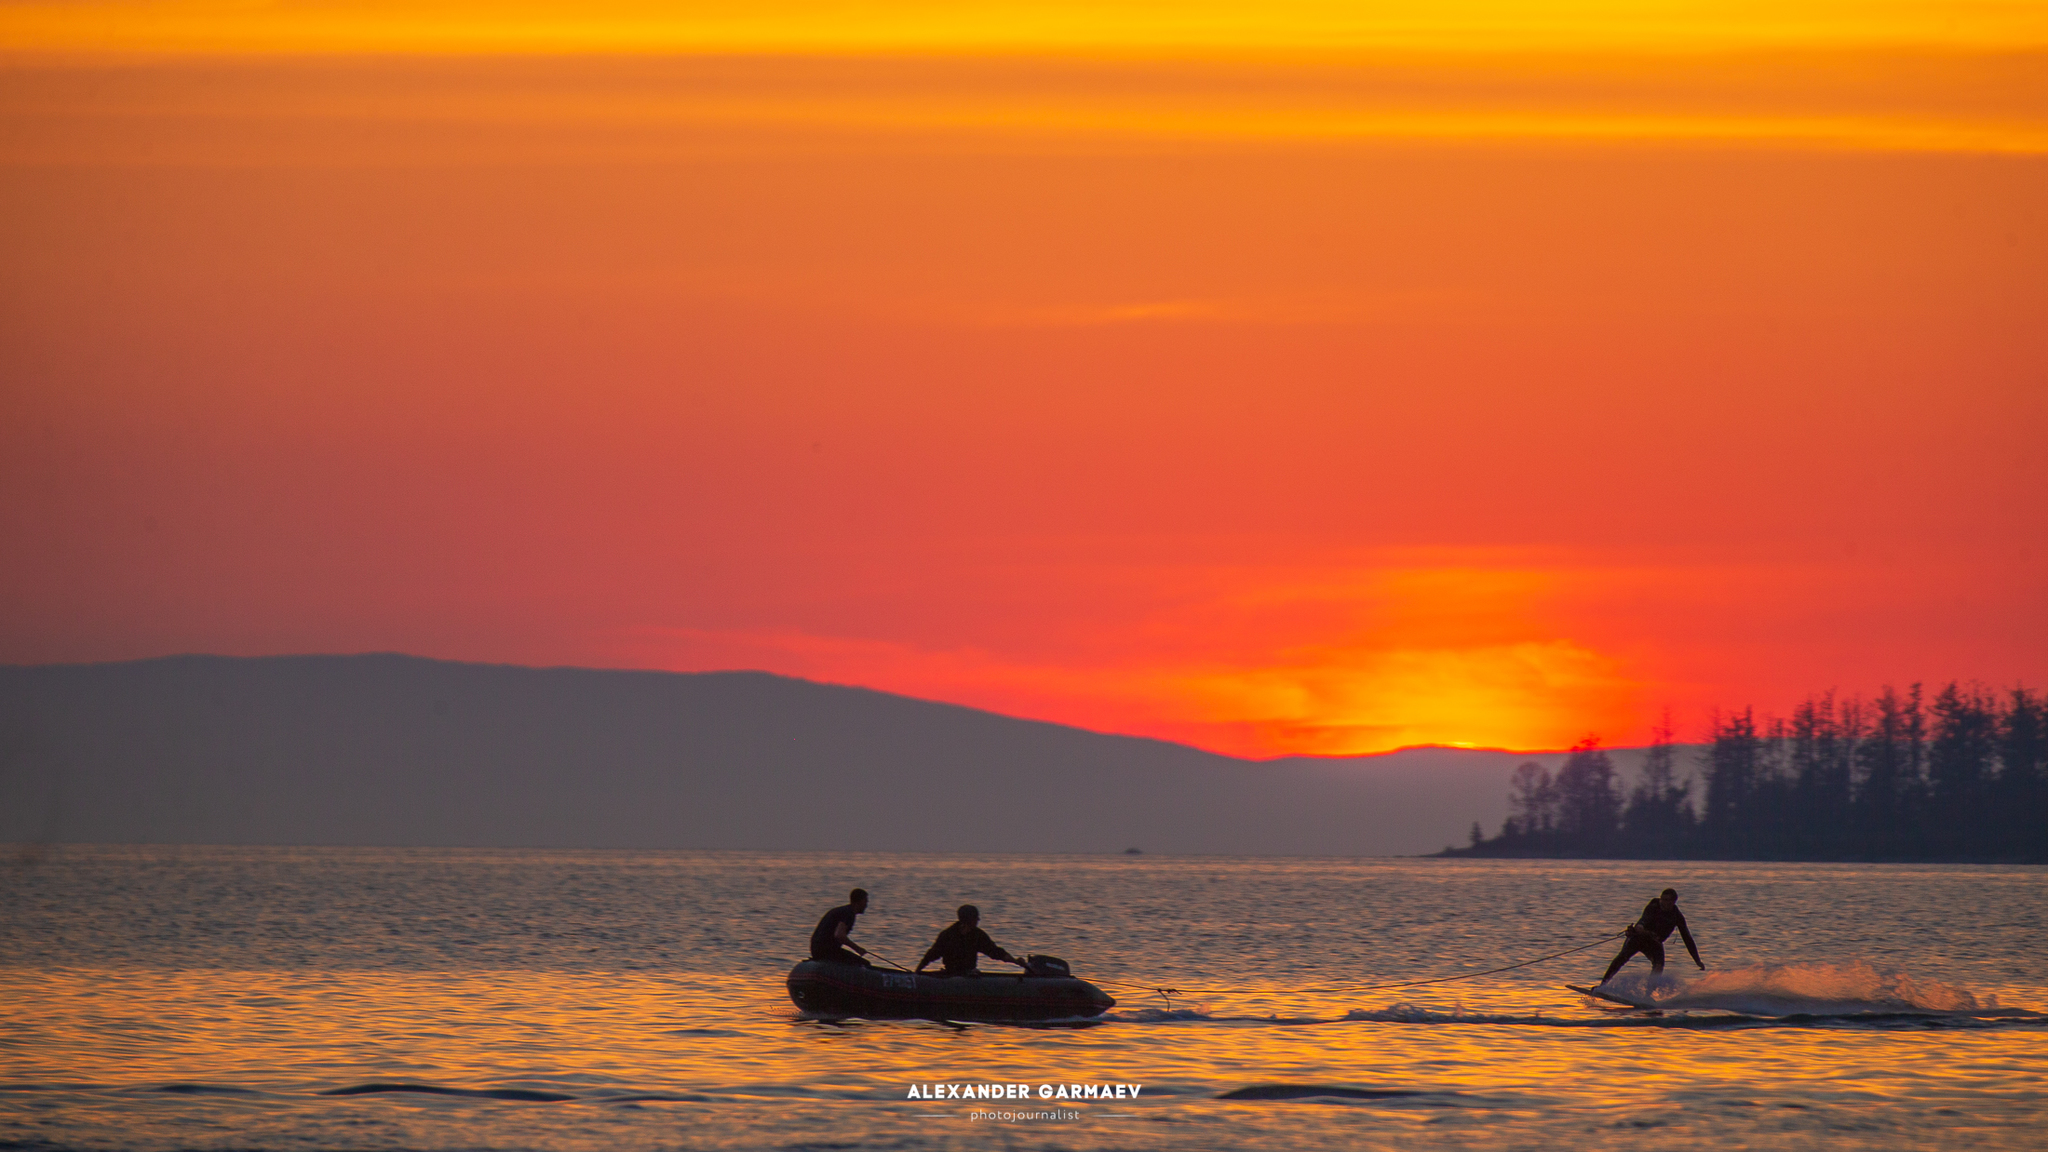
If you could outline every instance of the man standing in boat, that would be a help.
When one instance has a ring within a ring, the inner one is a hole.
[[[849,934],[858,916],[866,910],[869,896],[864,889],[856,888],[850,891],[848,904],[832,908],[819,921],[810,940],[810,955],[813,960],[869,967],[871,963],[864,958],[869,951],[851,940]]]
[[[978,927],[979,909],[971,904],[964,904],[957,909],[957,921],[942,931],[915,969],[920,973],[935,959],[942,959],[946,976],[978,976],[978,956],[985,955],[993,959],[1022,966],[1022,962],[994,943],[987,933]]]
[[[1663,943],[1675,928],[1679,933],[1687,950],[1700,969],[1705,968],[1683,914],[1677,910],[1677,891],[1668,887],[1659,896],[1648,903],[1638,921],[1628,926],[1623,947],[1609,966],[1600,983],[1605,985],[1638,951],[1650,959],[1653,975],[1662,974],[1665,959]]]

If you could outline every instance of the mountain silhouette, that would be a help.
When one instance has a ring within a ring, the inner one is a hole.
[[[1110,735],[874,691],[753,672],[683,673],[480,665],[385,655],[251,657],[183,656],[110,664],[0,667],[0,841],[69,842],[1003,852],[1113,852],[1405,856],[1464,842],[1473,818],[1499,823],[1509,774],[1529,754],[1430,747],[1364,757],[1241,760],[1159,740]]]

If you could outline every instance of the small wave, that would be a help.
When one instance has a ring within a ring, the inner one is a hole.
[[[1124,1023],[1150,1023],[1192,1021],[1202,1021],[1212,1019],[1207,1012],[1197,1009],[1169,1009],[1141,1008],[1107,1012],[1100,1018],[1106,1021]]]
[[[1537,1014],[1511,1014],[1437,1010],[1406,1003],[1398,1003],[1379,1009],[1354,1009],[1346,1013],[1342,1020],[1353,1022],[1416,1024],[1503,1025],[1574,1028],[1629,1026],[1646,1026],[1699,1025],[1711,1021],[1674,1015],[1669,1017],[1621,1016],[1589,1019],[1554,1017]],[[1737,1022],[1732,1018],[1723,1018],[1725,1022]]]
[[[1372,1100],[1405,1098],[1434,1095],[1424,1090],[1408,1089],[1365,1089],[1324,1085],[1273,1084],[1248,1086],[1219,1094],[1216,1098],[1222,1100],[1247,1101],[1284,1101],[1328,1097]]]
[[[1346,1021],[1428,1024],[1566,1024],[1575,1022],[1554,1019],[1538,1015],[1517,1015],[1433,1010],[1406,1003],[1399,1003],[1379,1009],[1352,1009],[1343,1016]]]
[[[188,1095],[258,1095],[255,1090],[233,1086],[198,1083],[172,1083],[155,1087],[152,1091],[166,1093]]]
[[[319,1095],[332,1096],[348,1096],[385,1093],[412,1093],[507,1100],[512,1101],[553,1102],[579,1099],[574,1095],[526,1089],[465,1089],[425,1084],[376,1082],[323,1091]]]
[[[1758,965],[1687,976],[1625,971],[1602,988],[1621,998],[1661,1009],[1714,1010],[1769,1017],[1934,1014],[2006,1016],[2035,1014],[1999,1006],[1994,996],[1980,996],[1965,989],[1856,961],[1844,964]]]
[[[1291,1026],[1330,1023],[1330,1018],[1268,1015],[1264,1016],[1216,1015],[1204,1009],[1191,1008],[1187,1009],[1136,1009],[1106,1013],[1100,1019],[1106,1022],[1138,1024],[1188,1022],[1239,1024],[1243,1023]]]

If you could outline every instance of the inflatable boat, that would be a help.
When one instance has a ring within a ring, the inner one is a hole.
[[[802,1011],[830,1016],[1008,1022],[1096,1017],[1115,1004],[1115,1000],[1096,986],[1066,973],[1064,964],[1054,961],[1058,968],[1036,963],[1024,972],[986,972],[965,976],[942,976],[808,960],[797,964],[787,976],[790,997]]]

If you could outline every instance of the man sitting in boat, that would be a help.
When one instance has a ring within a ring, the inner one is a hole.
[[[819,921],[810,940],[810,955],[813,960],[870,967],[870,962],[864,959],[868,950],[849,939],[849,934],[857,918],[868,906],[868,894],[863,888],[851,890],[848,904],[832,908]]]
[[[1687,950],[1700,969],[1705,968],[1683,915],[1676,907],[1678,893],[1673,889],[1667,888],[1647,905],[1638,921],[1625,930],[1626,938],[1622,949],[1609,966],[1600,983],[1607,983],[1638,951],[1651,959],[1653,975],[1662,973],[1665,959],[1663,943],[1675,928],[1680,934]]]
[[[945,976],[977,976],[978,956],[985,955],[995,960],[1022,965],[1022,962],[994,943],[987,933],[978,927],[979,909],[971,904],[964,904],[957,909],[957,921],[943,930],[915,969],[920,973],[935,959],[943,959]]]

